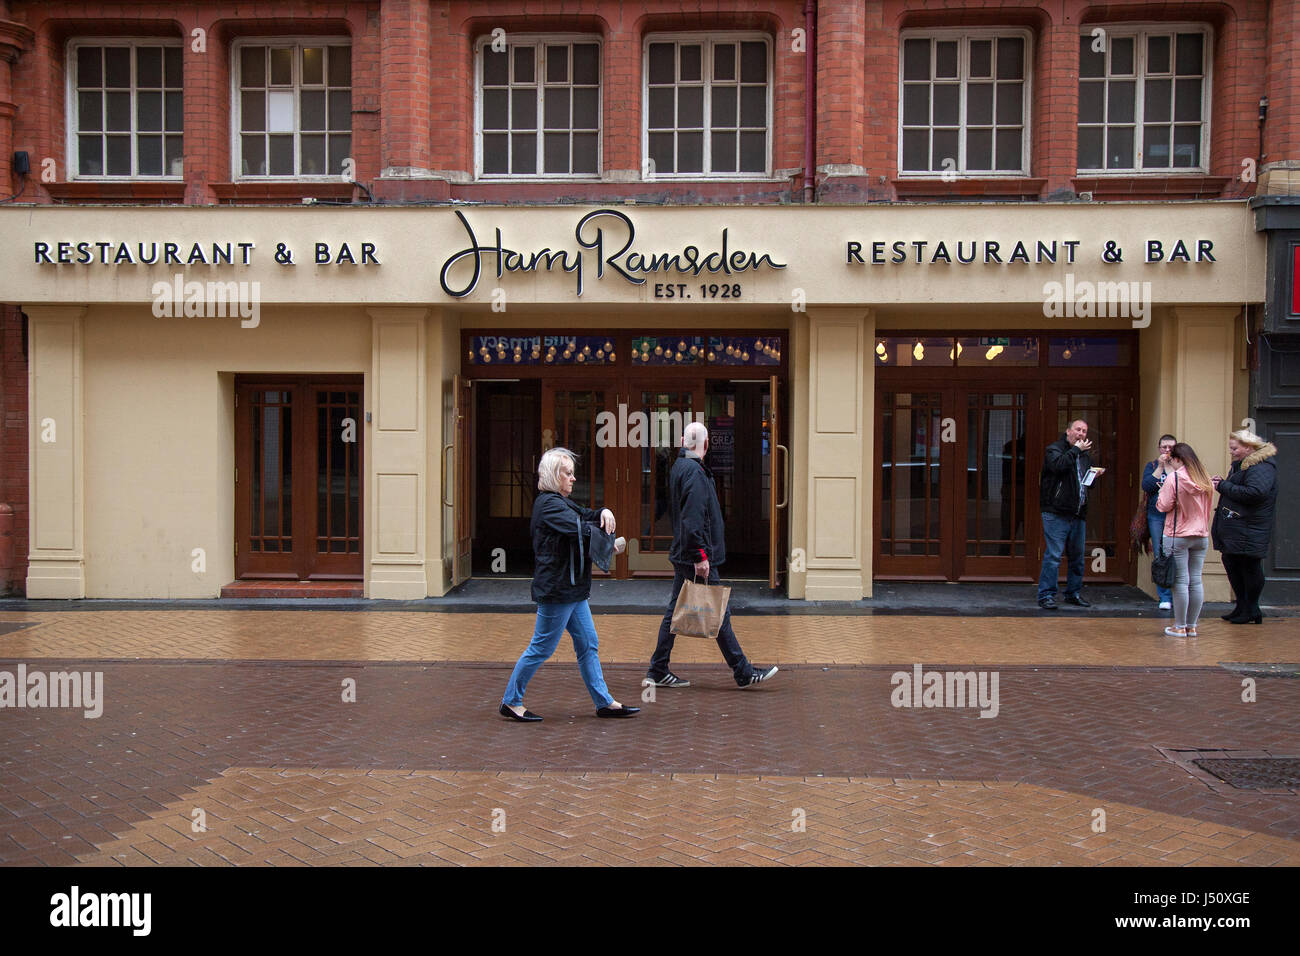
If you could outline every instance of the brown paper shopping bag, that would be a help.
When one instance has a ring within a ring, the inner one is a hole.
[[[716,639],[726,614],[731,588],[719,585],[699,584],[690,579],[683,584],[674,609],[671,624],[671,632],[677,635]]]

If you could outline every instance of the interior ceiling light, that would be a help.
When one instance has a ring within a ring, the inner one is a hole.
[[[924,360],[924,348],[922,343],[918,340],[913,350],[913,355],[917,362]]]

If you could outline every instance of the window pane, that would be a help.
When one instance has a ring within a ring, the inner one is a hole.
[[[508,85],[508,61],[506,52],[495,52],[489,47],[484,47],[483,82],[485,86],[503,86]]]
[[[741,125],[747,127],[767,127],[766,103],[767,99],[767,92],[766,87],[741,87]]]
[[[906,84],[904,90],[903,123],[910,126],[921,125],[929,126],[929,94],[930,88],[928,84]]]
[[[969,131],[967,137],[967,170],[992,170],[993,147],[992,129],[975,129]]]
[[[324,90],[303,90],[300,95],[300,129],[305,130],[325,130],[326,96]]]
[[[106,129],[110,130],[129,131],[131,127],[130,114],[130,92],[113,92],[105,94],[106,104]]]
[[[1080,37],[1080,77],[1085,78],[1099,78],[1105,76],[1105,55],[1103,51],[1093,51],[1093,37],[1085,35]]]
[[[1200,120],[1202,116],[1201,105],[1201,93],[1202,81],[1198,79],[1188,80],[1180,79],[1176,81],[1175,100],[1175,121],[1193,121]]]
[[[305,85],[324,85],[324,52],[322,48],[316,47],[304,47],[301,52],[301,82]]]
[[[1111,59],[1111,66],[1110,71],[1112,75],[1131,75],[1134,71],[1134,52],[1135,42],[1133,37],[1112,37],[1110,41]]]
[[[1148,122],[1169,122],[1171,114],[1172,81],[1165,79],[1147,79],[1144,85],[1144,120]]]
[[[713,79],[718,80],[736,80],[736,44],[715,44],[713,48]]]
[[[578,129],[599,129],[598,88],[576,88],[573,92],[573,128]]]
[[[598,173],[597,144],[598,138],[595,132],[581,133],[573,133],[572,142],[572,173],[593,174]]]
[[[569,133],[547,133],[544,138],[544,172],[549,173],[569,173]]]
[[[649,127],[653,129],[671,128],[674,124],[674,102],[673,89],[668,86],[663,88],[652,88],[649,92]]]
[[[595,85],[599,84],[598,46],[594,44],[575,44],[572,49],[573,73],[572,83],[582,85]]]
[[[1155,167],[1166,168],[1170,166],[1171,157],[1170,148],[1170,137],[1171,127],[1164,125],[1146,125],[1144,129],[1143,166],[1149,168]]]
[[[137,119],[136,130],[141,131],[162,131],[162,94],[158,92],[138,92],[137,97]]]
[[[1022,38],[1014,37],[997,39],[997,75],[999,79],[1023,79],[1024,42]]]
[[[165,136],[165,174],[176,176],[183,175],[183,136]]]
[[[105,87],[129,88],[131,83],[130,68],[130,49],[122,47],[108,47],[104,49],[105,67]]]
[[[674,45],[667,43],[652,43],[649,48],[649,84],[668,84],[675,82],[674,69]]]
[[[990,78],[992,74],[992,40],[971,40],[969,47],[969,76],[973,78]]]
[[[1170,36],[1149,36],[1147,43],[1147,59],[1146,70],[1148,74],[1170,72]]]
[[[958,124],[959,118],[960,102],[959,95],[960,87],[955,84],[936,84],[934,87],[933,122],[935,126],[954,126]]]
[[[568,62],[568,47],[560,45],[546,45],[546,79],[548,83],[567,83],[569,75]]]
[[[566,87],[549,88],[544,91],[544,111],[543,118],[544,128],[551,130],[566,130],[570,128],[570,89]],[[567,144],[565,148],[567,154]]]
[[[273,48],[270,52],[270,85],[290,85],[292,81],[292,70],[293,50],[289,48]]]
[[[737,88],[728,86],[715,86],[712,90],[711,122],[713,127],[733,127],[737,125]]]
[[[944,168],[944,159],[952,159],[952,166],[957,164],[959,156],[959,131],[955,129],[948,129],[942,130],[936,129],[933,133],[933,148],[931,170],[938,170]]]
[[[513,51],[514,61],[514,82],[532,84],[535,80],[535,50],[531,47],[515,47]]]
[[[107,175],[131,175],[131,138],[127,136],[109,136],[107,140]]]
[[[165,97],[165,108],[164,129],[178,132],[183,129],[183,94],[179,92],[166,92]]]
[[[1134,164],[1134,129],[1131,127],[1109,128],[1107,140],[1108,147],[1107,162],[1107,168],[1131,168]]]
[[[904,80],[930,80],[930,59],[931,43],[929,39],[909,39],[904,42]]]
[[[759,42],[746,42],[741,44],[741,81],[745,83],[767,82],[767,63],[766,44]]]
[[[1183,33],[1177,35],[1177,48],[1176,71],[1178,75],[1200,75],[1203,71],[1203,36],[1198,33]]]
[[[483,129],[508,129],[508,94],[505,89],[500,90],[485,90],[483,94]]]
[[[515,174],[535,174],[537,170],[537,138],[535,134],[512,134],[512,146],[513,152],[511,164],[511,172]]]
[[[737,137],[736,132],[713,132],[711,144],[712,156],[712,172],[735,172],[737,165],[736,159]]]
[[[967,123],[973,125],[991,124],[993,119],[993,83],[972,83],[967,86]]]
[[[652,172],[663,173],[671,173],[675,171],[674,152],[674,137],[672,133],[650,133],[649,138],[649,157],[653,165]]]
[[[267,93],[268,105],[268,132],[294,132],[294,97],[292,91],[278,91],[272,90]]]
[[[269,167],[268,171],[270,175],[295,175],[293,159],[293,136],[278,135],[269,137]]]
[[[1174,130],[1174,167],[1195,167],[1200,166],[1200,146],[1201,130],[1199,126],[1176,126]]]
[[[325,140],[325,135],[302,135],[300,139],[301,167],[301,175],[324,175],[327,171],[326,163]]]
[[[162,50],[158,47],[141,47],[136,50],[137,58],[137,88],[162,88]]]
[[[179,89],[183,88],[182,54],[181,47],[165,47],[164,52],[164,64],[165,84],[168,88]]]
[[[937,41],[935,45],[935,78],[956,78],[958,66],[958,45],[956,41]]]
[[[678,89],[678,107],[677,124],[679,128],[694,128],[703,126],[703,87],[683,87]]]
[[[1130,123],[1134,121],[1135,115],[1135,81],[1114,81],[1109,84],[1108,111],[1108,122],[1115,123]]]
[[[1080,127],[1078,131],[1078,169],[1097,169],[1102,168],[1103,145],[1103,129],[1099,127]]]
[[[766,168],[766,132],[749,131],[740,133],[740,167],[742,172],[764,172]]]
[[[910,171],[928,170],[929,140],[928,128],[920,130],[905,130],[903,134],[903,168]]]
[[[242,136],[242,175],[265,175],[265,147],[264,138],[260,135]]]
[[[329,129],[337,131],[350,131],[351,111],[351,90],[333,90],[328,94],[329,110]]]
[[[77,54],[77,84],[82,87],[102,87],[102,47],[80,47]]]
[[[511,90],[512,112],[512,129],[519,130],[531,130],[537,127],[537,104],[536,93],[534,89],[525,88]]]
[[[678,172],[687,173],[703,171],[703,134],[699,132],[678,134]]]
[[[78,136],[78,168],[81,175],[97,176],[103,174],[102,151],[102,136]]]
[[[351,135],[335,135],[329,136],[329,166],[327,172],[331,175],[340,175],[343,171],[344,161],[351,156]]]
[[[1023,91],[1022,85],[1018,83],[998,84],[997,93],[997,123],[1004,125],[1019,125],[1023,119],[1022,95]]]
[[[505,174],[508,170],[508,136],[501,134],[494,135],[488,134],[483,136],[483,169],[486,174]]]
[[[680,48],[680,67],[679,82],[694,82],[702,80],[702,46],[697,44],[682,44]]]
[[[1022,167],[1022,131],[1018,129],[1000,129],[997,134],[997,169],[1004,171],[1019,171]]]
[[[264,131],[266,118],[265,101],[266,94],[260,91],[241,92],[241,131]]]
[[[327,48],[328,72],[329,85],[336,87],[349,87],[351,83],[351,46],[332,46]]]
[[[95,91],[93,92],[82,92],[78,94],[78,129],[82,131],[97,131],[102,130],[103,114],[102,93]]]
[[[241,64],[241,85],[247,87],[265,86],[266,77],[265,62],[265,48],[260,46],[253,47],[242,47],[240,60]]]

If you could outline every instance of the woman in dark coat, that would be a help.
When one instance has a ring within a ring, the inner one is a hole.
[[[539,494],[534,502],[531,531],[536,562],[531,595],[538,605],[534,637],[515,665],[499,710],[502,716],[521,722],[539,721],[543,718],[523,708],[525,687],[542,663],[552,655],[566,628],[571,635],[581,675],[600,717],[629,717],[639,712],[639,708],[623,706],[610,695],[604,680],[598,654],[598,640],[588,603],[591,585],[591,556],[587,541],[592,534],[612,534],[615,529],[614,515],[607,508],[599,512],[582,508],[570,499],[574,481],[575,454],[564,448],[546,450],[539,464]]]
[[[1262,619],[1259,600],[1264,584],[1262,561],[1269,550],[1277,491],[1276,447],[1244,428],[1229,435],[1229,450],[1232,460],[1231,470],[1226,477],[1213,477],[1213,482],[1220,495],[1219,504],[1215,511],[1211,531],[1214,547],[1222,553],[1222,561],[1236,599],[1236,608],[1223,618],[1233,624],[1260,623]]]

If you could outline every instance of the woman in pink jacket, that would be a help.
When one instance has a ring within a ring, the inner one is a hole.
[[[1175,617],[1173,626],[1165,628],[1165,634],[1174,637],[1197,637],[1196,625],[1203,602],[1202,568],[1208,551],[1213,484],[1195,452],[1188,444],[1179,441],[1168,453],[1167,471],[1172,466],[1173,474],[1161,487],[1157,506],[1161,512],[1172,513],[1165,521],[1163,545],[1173,562],[1174,577],[1171,589]]]

